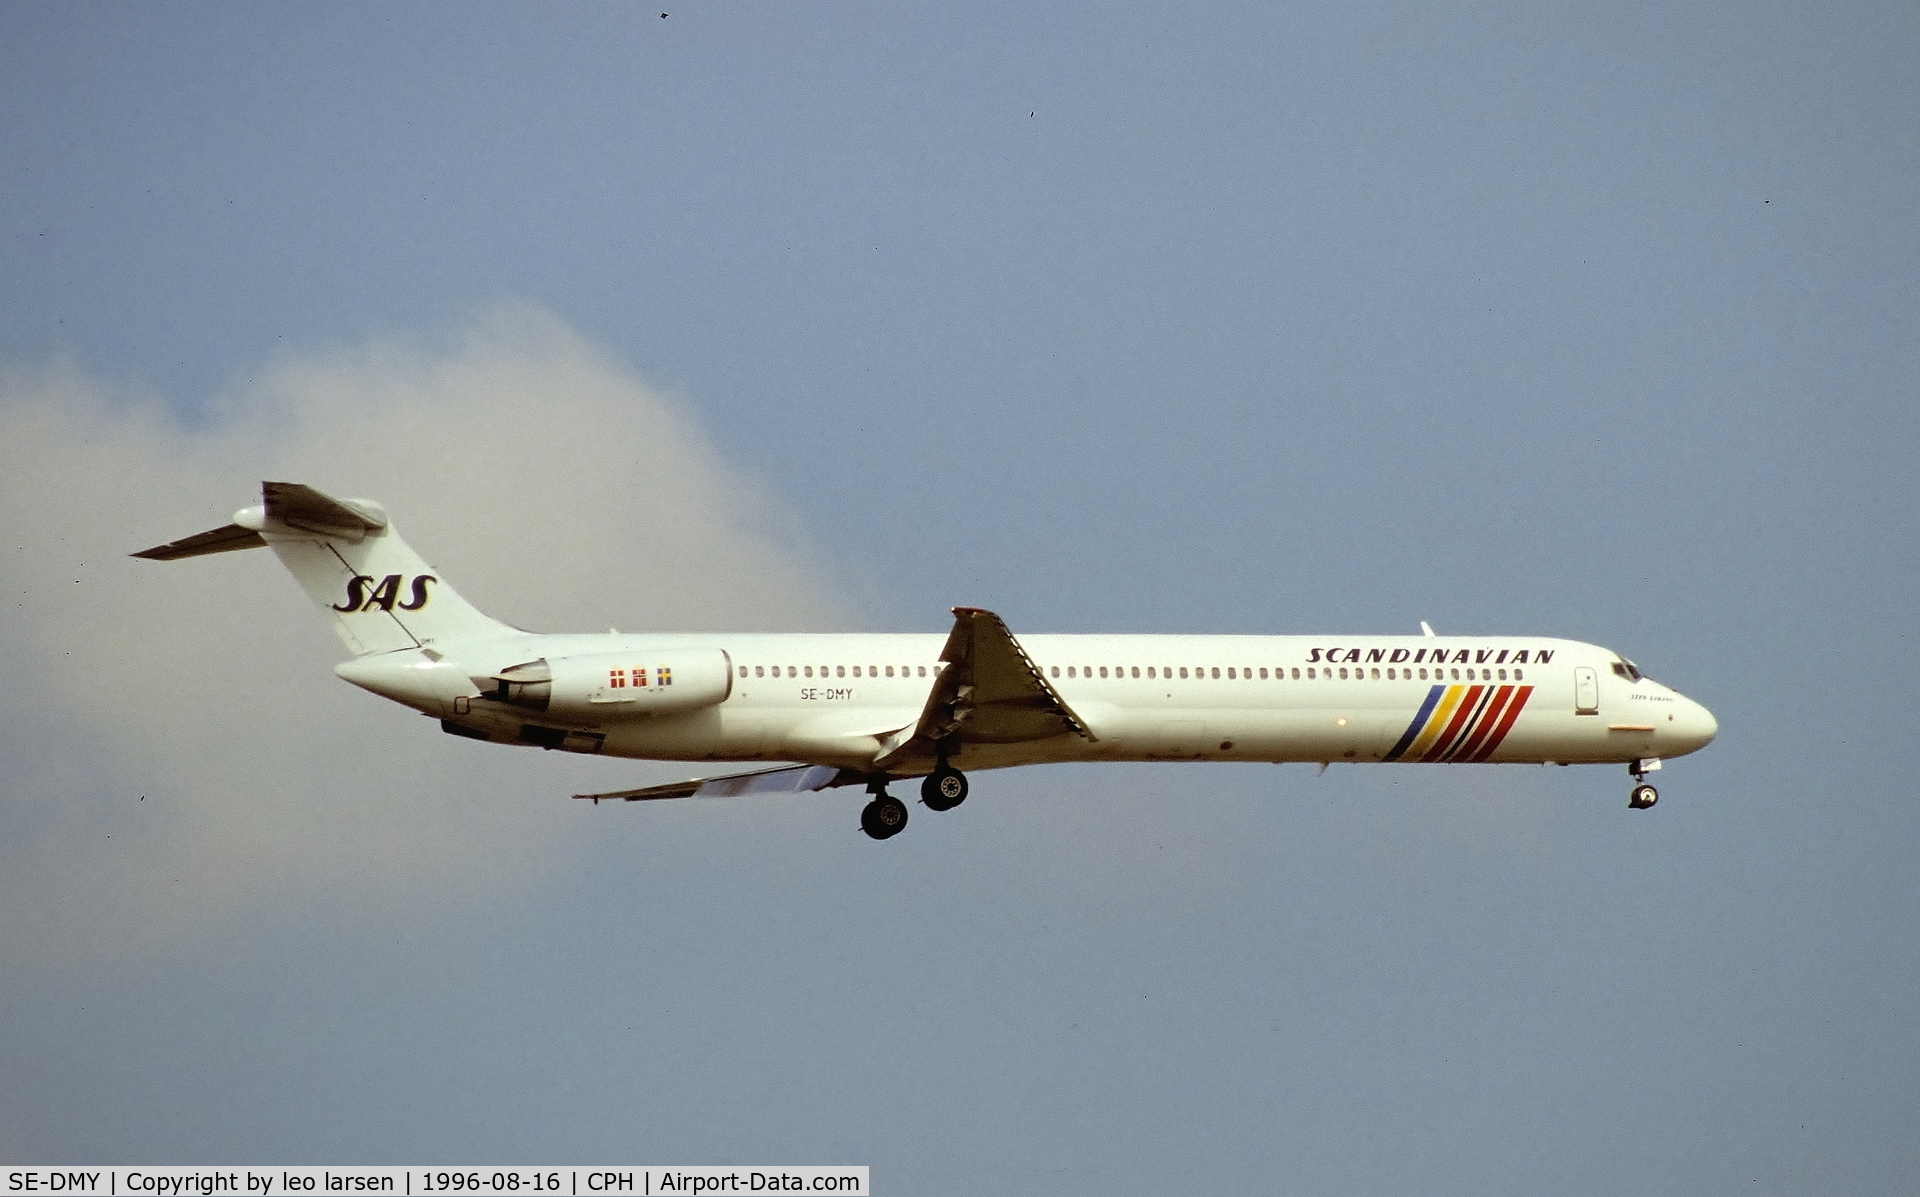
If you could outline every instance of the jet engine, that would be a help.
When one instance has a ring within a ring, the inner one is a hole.
[[[677,649],[659,652],[638,651],[537,659],[474,680],[483,697],[567,722],[596,724],[692,710],[718,704],[730,695],[732,676],[730,659],[722,649],[692,650]]]

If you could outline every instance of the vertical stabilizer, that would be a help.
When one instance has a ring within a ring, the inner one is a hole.
[[[265,482],[262,505],[237,512],[232,525],[134,555],[163,561],[264,545],[271,548],[314,603],[331,617],[337,634],[356,656],[436,646],[462,639],[487,639],[513,630],[474,609],[401,539],[379,504],[363,500],[338,500],[302,484]]]

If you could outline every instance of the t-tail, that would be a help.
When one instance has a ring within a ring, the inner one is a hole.
[[[132,554],[145,559],[171,560],[258,547],[270,547],[317,606],[330,617],[338,635],[352,653],[362,657],[473,638],[492,638],[513,630],[473,608],[402,540],[379,504],[364,500],[339,500],[299,483],[263,482],[263,504],[240,510],[229,525]]]

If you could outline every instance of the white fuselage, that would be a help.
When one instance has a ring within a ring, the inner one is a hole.
[[[968,742],[953,764],[966,770],[1065,761],[1227,760],[1283,762],[1400,761],[1601,763],[1681,756],[1705,746],[1718,729],[1705,707],[1645,677],[1609,650],[1578,642],[1528,637],[1115,635],[1021,635],[1020,646],[1092,733],[1000,744]],[[789,761],[860,769],[870,766],[889,737],[919,720],[940,665],[941,634],[662,634],[550,635],[516,634],[359,658],[336,670],[350,681],[446,721],[462,735],[627,757],[672,760]],[[488,697],[477,682],[532,660],[630,658],[636,671],[684,653],[724,653],[724,697],[698,709],[655,713],[638,703],[609,702],[567,714],[531,712]]]
[[[1522,636],[1387,636],[1018,635],[992,610],[956,606],[946,635],[788,634],[535,634],[484,615],[406,544],[378,502],[338,499],[300,483],[264,481],[261,504],[237,511],[230,524],[133,554],[162,562],[263,547],[272,550],[354,657],[335,668],[341,678],[439,719],[444,732],[485,741],[642,759],[798,763],[577,797],[628,801],[810,791],[862,783],[870,795],[860,826],[873,839],[888,839],[907,824],[907,807],[886,790],[890,780],[922,776],[921,801],[932,811],[949,811],[967,798],[966,771],[1069,761],[1471,762],[1627,763],[1636,781],[1628,806],[1645,810],[1659,800],[1645,773],[1711,742],[1718,727],[1705,707],[1642,676],[1632,663],[1592,644]]]

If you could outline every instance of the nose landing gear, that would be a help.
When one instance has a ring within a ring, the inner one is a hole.
[[[1646,773],[1659,770],[1661,762],[1657,757],[1636,760],[1629,764],[1629,771],[1635,780],[1628,803],[1630,809],[1641,810],[1653,807],[1659,800],[1658,790],[1651,784],[1646,783],[1645,778]]]

